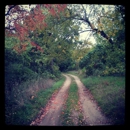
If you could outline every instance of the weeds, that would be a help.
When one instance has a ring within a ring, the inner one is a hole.
[[[12,87],[12,91],[8,91],[5,87],[5,123],[8,125],[29,125],[32,120],[36,117],[41,107],[44,107],[48,100],[51,96],[53,92],[60,88],[65,80],[65,77],[62,77],[59,81],[55,82],[53,81],[55,80],[48,79],[44,79],[39,77],[37,80],[32,80],[22,83],[24,84],[14,86]]]
[[[103,77],[96,77],[90,76],[92,77],[85,78],[81,78],[81,80],[84,84],[91,92],[101,108],[103,112],[107,117],[111,118],[113,122],[115,125],[119,125],[124,124],[125,120],[125,78],[123,77],[115,77],[111,76]]]

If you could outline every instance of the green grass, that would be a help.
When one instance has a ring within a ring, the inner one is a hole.
[[[90,90],[96,101],[97,101],[103,112],[107,117],[111,118],[113,122],[115,125],[119,125],[124,124],[125,120],[125,87],[125,77],[116,77],[112,76],[102,77],[96,77],[90,76],[92,77],[85,78],[81,78],[81,80],[86,87],[87,88]]]
[[[79,108],[78,103],[79,99],[78,92],[78,88],[75,82],[76,81],[73,81],[70,86],[67,99],[62,112],[62,125],[65,126],[73,126],[74,124],[72,120],[72,116],[71,118],[72,114],[72,111],[75,111],[79,113]],[[80,112],[78,119],[78,122],[80,126],[82,122],[82,115]]]
[[[8,118],[7,117],[6,122],[10,122],[11,125],[28,125],[30,124],[32,120],[34,120],[42,107],[46,107],[45,106],[47,102],[51,97],[52,94],[61,87],[65,80],[65,77],[62,77],[59,81],[55,82],[53,86],[44,90],[39,91],[33,99],[29,99],[28,102],[24,103],[25,104],[18,108],[17,111],[13,113],[14,114],[10,117],[12,118]]]
[[[75,70],[71,71],[68,71],[64,74],[70,74],[78,76],[79,74],[79,72]]]

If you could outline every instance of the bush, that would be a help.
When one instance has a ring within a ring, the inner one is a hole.
[[[106,75],[120,76],[124,76],[125,74],[125,50],[123,46],[126,44],[124,43],[120,43],[122,48],[118,48],[118,45],[116,44],[112,45],[104,43],[105,44],[100,44],[95,46],[92,51],[89,52],[79,63],[80,68],[84,68],[85,66],[87,76],[94,75],[96,76],[101,75],[105,76]]]
[[[6,83],[11,83],[9,82],[13,83],[17,82],[20,83],[21,81],[25,81],[34,77],[35,75],[36,77],[36,73],[35,73],[30,69],[26,67],[21,64],[15,63],[14,63],[10,64],[10,65],[6,67],[5,73],[5,77]]]

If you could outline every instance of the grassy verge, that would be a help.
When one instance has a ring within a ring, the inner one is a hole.
[[[73,118],[77,118],[78,125],[81,125],[82,123],[82,116],[81,112],[79,115],[80,109],[78,103],[79,99],[78,92],[78,88],[75,82],[73,81],[70,86],[68,94],[68,97],[64,106],[62,113],[62,125],[65,126],[71,126],[75,125],[73,120],[76,120]],[[73,116],[73,112],[77,113],[78,115],[75,117]]]
[[[86,87],[90,90],[94,97],[96,101],[97,101],[103,112],[107,117],[111,118],[113,122],[115,125],[119,125],[124,124],[125,120],[125,87],[125,77],[115,77],[111,76],[103,77],[95,77],[81,78],[81,76],[80,75],[81,80]]]
[[[9,107],[13,110],[10,110],[11,115],[9,115],[9,109],[8,110],[9,106],[9,104],[7,107],[5,103],[6,110],[6,114],[7,112],[8,116],[5,117],[6,121],[6,124],[13,125],[29,125],[33,119],[35,119],[40,109],[40,108],[45,106],[47,102],[50,98],[53,93],[61,87],[65,80],[65,77],[62,77],[60,80],[52,84],[54,85],[49,87],[48,88],[39,90],[36,94],[30,97],[31,98],[26,99],[26,101],[22,103],[22,97],[24,95],[19,94],[21,97],[21,101],[18,103],[20,103],[22,104],[17,106],[16,102],[11,102],[10,105],[14,104],[13,105],[13,107]],[[26,87],[25,89],[24,86],[20,86],[24,88],[24,91],[26,91]],[[17,109],[14,109],[15,104],[17,107]],[[12,101],[17,101],[15,100],[14,100]],[[18,96],[17,99],[18,101]],[[23,98],[25,98],[24,96]],[[27,95],[26,96],[27,98]]]
[[[72,71],[65,72],[67,73],[65,74],[70,74],[74,75],[79,76],[79,72],[74,70]]]

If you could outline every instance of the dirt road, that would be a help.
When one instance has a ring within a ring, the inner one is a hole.
[[[59,117],[60,117],[62,109],[63,104],[65,100],[67,92],[71,83],[71,78],[69,76],[65,75],[63,75],[67,78],[66,79],[63,85],[56,96],[55,97],[51,102],[51,104],[49,104],[46,108],[47,111],[44,112],[41,118],[41,122],[36,125],[40,126],[60,126],[61,124]]]
[[[87,90],[78,77],[73,75],[67,74],[71,76],[75,79],[75,81],[78,87],[79,98],[82,108],[84,119],[86,123],[86,125],[111,125],[110,121],[104,116],[98,108],[99,108],[95,102],[93,102],[92,97],[92,96],[89,91],[90,90]]]
[[[81,105],[83,117],[84,117],[84,121],[86,126],[97,125],[111,125],[111,123],[109,123],[107,118],[102,114],[96,102],[93,102],[92,97],[92,96],[88,90],[85,87],[77,76],[71,75],[70,74],[66,75],[65,74],[63,75],[67,78],[66,79],[63,85],[60,90],[56,93],[54,97],[51,101],[44,109],[43,114],[42,114],[30,125],[47,126],[62,126],[61,122],[60,117],[62,111],[63,105],[64,104],[67,97],[66,97],[69,87],[71,83],[71,79],[72,77],[74,78],[76,83],[78,87],[79,99]]]

